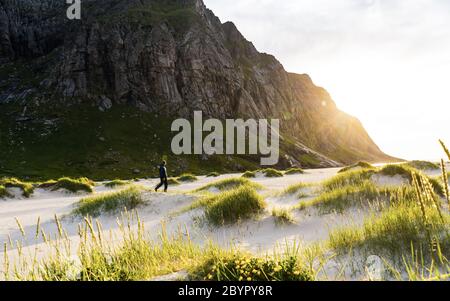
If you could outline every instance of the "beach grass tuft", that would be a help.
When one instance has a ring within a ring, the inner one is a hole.
[[[11,196],[8,192],[6,188],[2,185],[0,185],[0,198],[6,198]]]
[[[406,166],[420,170],[435,170],[440,168],[439,164],[427,161],[414,160],[403,164],[406,165]]]
[[[249,180],[246,178],[239,177],[241,178],[230,178],[211,183],[197,189],[194,191],[207,191],[211,189],[217,189],[220,191],[228,190],[243,186],[251,187],[255,189],[260,189],[263,187],[262,186]]]
[[[219,225],[230,224],[256,216],[262,212],[266,206],[264,199],[258,194],[254,188],[247,185],[209,197],[203,200],[203,204],[206,204],[205,215],[209,222],[215,225]]]
[[[199,266],[193,271],[194,279],[212,281],[306,281],[314,281],[314,273],[300,261],[298,254],[294,254],[288,253],[281,256],[263,257],[257,257],[240,252],[235,252],[226,254],[221,253],[220,255],[212,254],[207,261],[203,265]]]
[[[304,189],[312,186],[312,184],[306,183],[297,183],[299,184],[294,184],[289,186],[281,192],[282,197],[283,196],[296,195],[300,196],[302,195],[301,191]]]
[[[260,170],[264,175],[266,177],[271,177],[273,178],[278,177],[282,177],[284,176],[283,172],[280,171],[272,168],[268,168],[266,169]]]
[[[118,179],[116,179],[114,180],[109,182],[105,184],[105,187],[112,188],[118,187],[119,186],[123,186],[131,184],[131,182],[130,181],[126,181]]]
[[[284,208],[273,208],[271,214],[273,215],[271,216],[275,218],[275,223],[278,225],[288,225],[293,224],[295,223],[295,219],[292,214],[292,212],[290,209]]]
[[[396,195],[397,201],[391,201],[391,205],[383,210],[380,214],[374,214],[366,219],[362,227],[348,227],[333,231],[330,235],[329,245],[334,249],[341,250],[346,250],[356,248],[363,248],[372,252],[382,251],[400,255],[408,251],[412,246],[417,249],[429,250],[429,255],[438,242],[444,252],[450,252],[450,237],[449,233],[450,215],[446,212],[442,210],[442,204],[433,190],[432,184],[423,175],[413,174],[413,186],[415,193],[401,194]]]
[[[256,176],[256,172],[250,171],[246,171],[242,176],[242,177],[247,178],[255,178]]]
[[[286,175],[303,174],[306,172],[302,169],[300,168],[291,168],[287,170],[283,173]]]
[[[42,183],[37,187],[42,188],[48,188],[54,191],[61,189],[64,189],[73,193],[81,191],[92,193],[95,183],[87,178],[84,177],[75,179],[67,177],[64,177],[57,180],[56,181],[52,180]]]
[[[144,202],[141,195],[142,192],[140,187],[134,186],[130,186],[130,187],[116,192],[112,192],[95,195],[81,199],[77,205],[77,209],[73,210],[73,214],[77,215],[86,216],[91,216],[95,217],[100,215],[103,213],[114,213],[124,209],[130,210],[135,208]]]
[[[0,179],[0,185],[4,187],[5,188],[20,188],[24,197],[28,198],[32,195],[34,191],[34,187],[32,183],[24,182],[16,178],[2,178],[4,179]]]
[[[207,177],[219,177],[220,175],[220,173],[216,172],[212,172],[208,174],[207,173]]]
[[[176,178],[168,178],[168,184],[171,185],[179,185],[182,183]]]
[[[357,163],[349,166],[345,167],[338,171],[338,173],[343,173],[352,170],[359,169],[357,168],[364,169],[374,169],[375,167],[369,163],[367,162],[361,161]]]
[[[198,179],[195,175],[187,173],[185,174],[183,174],[176,179],[180,182],[193,182],[198,180]]]

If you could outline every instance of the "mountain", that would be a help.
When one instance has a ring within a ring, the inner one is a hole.
[[[96,178],[145,174],[149,168],[164,156],[173,162],[171,171],[176,173],[187,169],[198,172],[216,169],[239,170],[256,167],[258,160],[250,156],[173,156],[170,152],[170,122],[179,117],[191,118],[194,111],[201,110],[206,118],[277,118],[281,120],[281,145],[282,159],[279,168],[294,165],[302,167],[331,167],[363,160],[375,162],[396,160],[381,151],[370,137],[359,120],[339,110],[327,91],[315,85],[308,75],[289,73],[273,55],[258,52],[252,43],[246,40],[232,22],[223,23],[199,0],[82,0],[82,20],[69,20],[66,16],[67,3],[60,0],[0,0],[0,174],[31,177],[63,175],[84,175]]]

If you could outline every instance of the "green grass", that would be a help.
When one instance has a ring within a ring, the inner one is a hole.
[[[435,246],[435,252],[433,260],[429,264],[425,264],[426,254],[424,254],[423,250],[416,250],[411,246],[411,251],[409,256],[402,256],[404,268],[403,268],[407,275],[407,279],[410,281],[446,281],[450,280],[450,265],[447,256],[441,252],[442,248],[438,242]],[[393,274],[398,281],[401,281],[405,278],[399,270],[392,266],[388,266],[388,270]]]
[[[179,231],[169,236],[163,226],[156,240],[149,238],[144,226],[136,214],[128,212],[125,217],[119,220],[120,240],[112,241],[108,240],[101,231],[102,227],[99,222],[95,223],[90,218],[86,218],[79,229],[80,246],[75,257],[71,256],[70,250],[66,248],[68,241],[64,239],[53,241],[46,240],[52,251],[42,259],[31,262],[27,256],[20,256],[18,265],[15,261],[6,266],[4,275],[6,280],[47,281],[146,281],[151,280],[155,277],[166,275],[180,271],[188,271],[188,280],[228,281],[311,281],[315,279],[316,272],[301,258],[299,250],[296,246],[289,248],[283,253],[270,256],[259,257],[253,256],[236,248],[223,249],[209,242],[203,247],[193,244],[188,233]]]
[[[168,178],[168,184],[171,185],[180,185],[181,183],[180,181],[175,178]]]
[[[183,174],[176,179],[180,182],[193,182],[198,180],[198,179],[195,175],[189,174]]]
[[[135,208],[144,202],[141,196],[141,189],[135,186],[130,187],[125,189],[117,192],[104,193],[84,198],[77,204],[77,208],[72,213],[76,215],[87,216],[91,216],[95,217],[100,215],[103,213],[114,213],[124,209],[130,210]]]
[[[239,253],[223,254],[217,255],[213,254],[204,264],[197,267],[192,273],[194,280],[219,281],[314,281],[314,275],[299,259],[298,254],[286,254],[282,256],[259,258],[241,252]]]
[[[399,175],[407,179],[410,183],[412,182],[413,174],[419,174],[427,178],[431,183],[435,192],[442,196],[443,196],[444,192],[444,188],[441,181],[437,179],[432,178],[425,175],[420,171],[405,164],[401,164],[397,165],[387,165],[381,168],[378,172],[379,174],[387,176],[394,176]]]
[[[89,281],[138,281],[149,280],[154,277],[169,274],[187,268],[203,259],[202,250],[200,247],[193,245],[191,241],[185,238],[180,234],[169,237],[164,233],[161,234],[158,241],[154,242],[147,238],[143,229],[136,234],[125,238],[121,246],[112,250],[90,243],[86,251],[82,250],[79,256],[82,263],[82,268],[79,279],[74,280]]]
[[[172,138],[170,116],[156,116],[152,113],[144,112],[131,106],[116,104],[108,111],[102,113],[90,102],[79,100],[81,103],[74,105],[63,104],[54,99],[55,103],[51,108],[47,106],[35,106],[32,102],[27,104],[27,115],[35,121],[18,124],[15,116],[23,112],[24,106],[16,103],[1,104],[0,134],[0,177],[14,177],[34,182],[42,182],[63,177],[76,178],[86,176],[95,181],[105,181],[118,178],[125,180],[146,176],[154,178],[159,176],[157,169],[153,167],[159,165],[163,157],[168,163],[168,171],[170,175],[179,175],[187,171],[194,174],[206,174],[213,171],[222,173],[240,172],[236,165],[251,171],[259,166],[259,160],[248,156],[231,156],[221,155],[209,157],[207,161],[202,160],[201,155],[175,155],[169,152]],[[45,119],[52,121],[53,125],[44,124]],[[135,174],[134,169],[139,169],[141,173]],[[105,141],[99,141],[100,136]],[[24,142],[19,146],[18,141]]]
[[[95,183],[87,178],[83,178],[85,177],[75,179],[73,178],[66,177],[58,179],[57,181],[50,180],[46,182],[39,185],[40,188],[50,188],[53,192],[60,189],[64,189],[73,193],[76,193],[81,191],[91,193],[93,192],[93,188],[95,185]]]
[[[427,161],[423,161],[416,160],[405,163],[404,165],[410,167],[420,170],[431,170],[440,169],[440,165],[432,162]]]
[[[220,225],[229,224],[254,217],[263,211],[266,205],[264,200],[252,187],[242,186],[241,187],[212,196],[203,200],[202,204],[206,204],[205,212],[205,216],[209,222],[215,225]]]
[[[394,176],[399,175],[404,177],[411,181],[412,177],[412,173],[418,171],[404,164],[393,164],[391,165],[387,165],[381,168],[378,172],[379,174],[387,176]]]
[[[277,225],[285,225],[294,224],[295,222],[295,220],[292,214],[291,210],[287,209],[277,209],[273,208],[271,213],[274,218]]]
[[[330,239],[329,244],[333,249],[342,250],[346,250],[356,248],[364,248],[370,252],[385,251],[398,255],[407,253],[411,246],[415,249],[434,250],[437,243],[441,246],[444,254],[450,251],[450,215],[442,208],[443,204],[434,191],[432,186],[427,177],[420,175],[415,175],[413,179],[413,187],[414,193],[401,193],[391,196],[391,204],[382,211],[381,214],[374,214],[366,219],[362,227],[348,227],[335,231],[330,234]]]
[[[389,204],[393,202],[393,197],[401,196],[410,198],[415,193],[412,184],[413,175],[416,174],[426,179],[431,184],[432,190],[440,196],[444,196],[445,192],[444,187],[440,179],[431,178],[425,175],[418,170],[404,165],[387,165],[378,169],[367,169],[343,172],[328,180],[322,182],[322,194],[310,201],[300,203],[296,208],[302,210],[312,207],[319,209],[319,214],[328,214],[334,212],[343,213],[346,209],[354,207],[366,208],[378,204]],[[369,179],[376,174],[390,176],[400,175],[409,181],[411,185],[406,185],[399,187],[378,187]],[[296,192],[296,186],[289,188],[292,192]]]
[[[284,176],[283,172],[277,170],[272,168],[268,168],[266,169],[260,170],[264,175],[266,177],[282,177]]]
[[[256,176],[256,172],[250,171],[246,171],[242,176],[242,177],[247,178],[255,178]]]
[[[233,189],[243,186],[251,187],[252,188],[256,189],[260,189],[263,187],[262,186],[247,179],[248,178],[244,178],[240,177],[242,178],[230,178],[211,183],[197,189],[195,190],[198,191],[207,191],[211,189],[217,189],[221,191]]]
[[[361,207],[366,206],[376,201],[388,199],[389,196],[387,192],[376,187],[370,180],[358,185],[348,185],[341,188],[326,192],[322,194],[310,201],[301,203],[297,208],[302,210],[310,207],[314,207],[319,209],[320,214],[328,214],[334,212],[342,213],[349,208],[358,206]]]
[[[360,185],[366,181],[371,179],[372,175],[379,175],[391,177],[399,175],[403,177],[411,183],[413,174],[420,174],[428,178],[431,182],[435,191],[441,195],[443,195],[444,189],[441,182],[437,179],[426,176],[420,171],[416,169],[407,166],[403,164],[399,164],[397,165],[393,164],[384,166],[378,169],[365,169],[340,173],[331,179],[327,180],[322,183],[322,189],[325,191],[330,191],[337,190],[346,186],[351,185]]]
[[[122,186],[127,185],[131,183],[130,181],[126,181],[118,179],[116,179],[114,180],[109,182],[105,184],[105,187],[112,188],[114,188],[118,186]]]
[[[302,189],[306,188],[311,186],[311,184],[307,183],[297,183],[299,184],[294,184],[287,187],[287,188],[282,191],[281,195],[291,195],[299,193]]]
[[[128,216],[119,220],[120,230],[120,240],[111,241],[100,232],[101,227],[100,223],[93,223],[91,219],[86,219],[79,229],[80,245],[74,261],[65,247],[66,242],[52,241],[52,249],[57,255],[48,255],[37,264],[31,265],[30,270],[24,270],[18,269],[19,272],[12,273],[14,280],[51,281],[145,281],[150,280],[154,277],[168,274],[202,264],[212,252],[220,257],[226,252],[212,245],[202,248],[193,244],[185,233],[176,233],[169,236],[163,227],[157,240],[151,240],[138,217],[136,221]],[[137,223],[136,228],[126,226]]]
[[[376,172],[372,170],[360,170],[356,171],[350,171],[343,173],[337,175],[332,178],[327,180],[322,183],[322,189],[325,191],[333,191],[349,185],[359,185],[365,182],[371,178]]]
[[[208,174],[207,173],[207,177],[219,177],[220,175],[220,173],[216,172],[212,172]]]
[[[303,169],[297,168],[291,168],[287,170],[283,173],[286,175],[300,174],[304,174],[305,173]]]
[[[0,185],[4,187],[5,188],[20,188],[24,197],[28,198],[32,195],[34,191],[34,187],[33,184],[21,181],[21,180],[14,178],[2,178],[4,179],[0,179]]]
[[[2,185],[0,185],[0,198],[6,198],[11,196],[7,191],[7,189]]]
[[[450,216],[446,214],[443,221],[436,209],[428,207],[424,210],[428,220],[424,221],[424,216],[420,207],[410,202],[407,203],[403,202],[389,208],[382,212],[381,216],[374,215],[365,220],[363,226],[359,228],[349,227],[333,231],[330,235],[329,243],[332,248],[338,250],[346,250],[358,248],[363,248],[371,252],[387,251],[398,255],[408,253],[412,245],[417,249],[427,249],[430,242],[428,235],[428,231],[433,236],[439,240],[441,246],[445,252],[450,252],[450,242],[449,232]]]
[[[343,173],[357,168],[368,169],[374,169],[375,167],[369,163],[362,161],[359,162],[353,165],[342,168],[338,173]]]

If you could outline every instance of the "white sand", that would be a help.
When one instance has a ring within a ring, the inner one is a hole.
[[[293,211],[296,223],[291,225],[277,225],[270,212],[274,208],[288,208],[297,204],[299,200],[294,196],[281,196],[277,193],[293,184],[304,183],[317,183],[336,175],[339,168],[326,169],[307,170],[305,174],[291,175],[280,178],[268,178],[258,177],[252,180],[266,187],[261,192],[265,197],[269,207],[266,213],[257,220],[246,221],[236,225],[220,227],[212,227],[202,222],[203,212],[201,208],[177,215],[173,215],[193,202],[197,198],[191,191],[206,184],[230,177],[240,176],[242,174],[230,174],[214,178],[200,177],[198,181],[170,187],[168,194],[148,192],[144,193],[145,205],[138,208],[139,216],[150,236],[156,238],[160,231],[163,221],[169,234],[181,229],[188,229],[192,240],[197,243],[203,244],[211,240],[223,246],[236,245],[254,252],[267,252],[294,240],[305,245],[326,239],[330,230],[343,225],[354,224],[361,224],[365,214],[355,209],[348,210],[343,214],[318,215],[313,212]],[[10,240],[23,242],[23,253],[38,251],[38,257],[44,256],[48,250],[41,238],[35,239],[36,221],[40,218],[41,227],[49,237],[56,237],[58,232],[54,220],[55,214],[61,219],[61,223],[71,241],[73,255],[77,250],[78,239],[77,228],[81,220],[70,216],[74,206],[85,194],[75,195],[61,191],[53,192],[37,189],[31,198],[25,200],[17,190],[12,191],[16,197],[14,199],[0,200],[0,244],[2,248],[0,262],[0,273],[3,268],[3,245]],[[117,216],[103,215],[99,218],[105,232],[118,232]],[[372,178],[378,185],[400,185],[404,183],[404,179],[400,177],[377,177]],[[142,180],[137,183],[151,189],[157,184],[158,180]],[[17,253],[17,247],[8,247],[8,256],[13,259]],[[313,198],[314,190],[307,188],[304,192],[307,196],[304,200]],[[113,190],[101,185],[95,188],[97,193]],[[25,232],[24,239],[15,219],[19,220]]]

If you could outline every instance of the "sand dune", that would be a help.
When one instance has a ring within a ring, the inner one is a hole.
[[[173,233],[181,227],[187,228],[194,243],[203,244],[211,240],[218,244],[226,247],[232,244],[256,253],[267,252],[287,243],[295,241],[307,245],[327,238],[330,229],[349,224],[361,224],[366,213],[360,209],[346,210],[343,214],[334,213],[322,215],[309,211],[293,211],[295,223],[286,225],[278,225],[270,211],[275,208],[289,208],[299,203],[314,198],[316,192],[314,188],[307,188],[304,197],[300,199],[295,196],[281,195],[280,192],[291,185],[301,183],[319,183],[336,175],[339,169],[327,169],[307,170],[304,174],[290,175],[278,178],[257,177],[251,180],[265,187],[259,192],[264,196],[268,206],[267,211],[256,220],[245,221],[231,226],[214,227],[202,222],[203,210],[196,209],[182,213],[177,213],[198,198],[192,191],[209,183],[228,178],[241,176],[241,174],[233,174],[223,175],[216,178],[200,177],[198,181],[170,187],[169,193],[156,193],[149,191],[156,185],[157,180],[141,180],[136,183],[150,189],[142,195],[146,203],[137,209],[140,218],[144,223],[149,234],[156,239],[163,223],[169,233]],[[23,245],[22,252],[31,254],[37,251],[38,258],[47,254],[48,247],[40,237],[36,238],[36,224],[40,217],[40,227],[50,237],[56,237],[58,232],[55,222],[55,214],[59,218],[71,242],[71,252],[76,255],[78,242],[78,225],[83,220],[70,215],[75,205],[85,194],[73,194],[60,191],[51,192],[38,188],[30,199],[21,198],[19,191],[14,191],[15,199],[0,200],[0,242],[2,246],[10,240],[14,243],[21,241]],[[106,233],[118,233],[117,215],[104,214],[98,218]],[[405,180],[398,176],[394,177],[376,176],[373,181],[379,185],[403,185]],[[94,193],[118,190],[105,187],[104,183],[97,183]],[[8,255],[13,261],[17,253],[17,245],[8,249]],[[21,224],[25,233],[25,240],[17,223],[17,219]],[[4,268],[2,263],[0,269]]]

